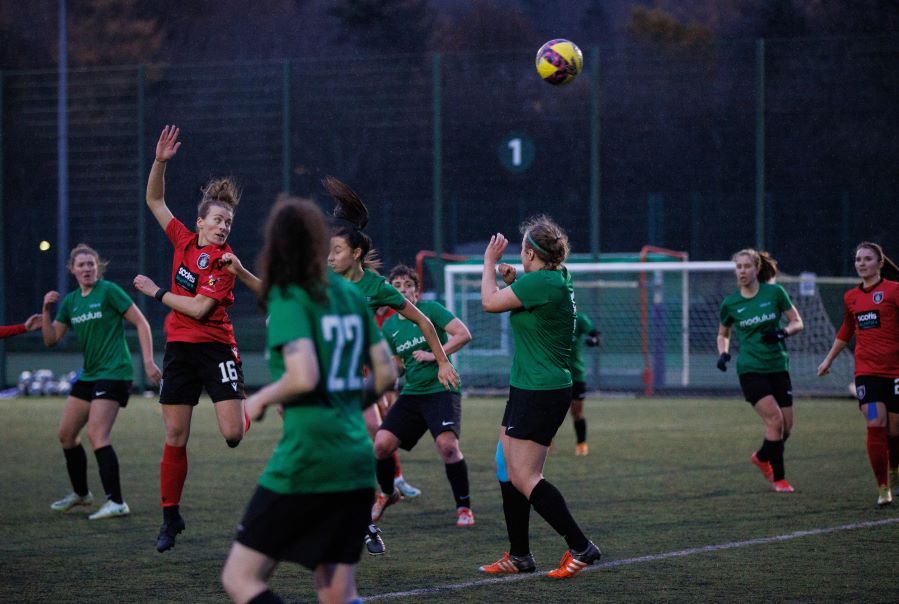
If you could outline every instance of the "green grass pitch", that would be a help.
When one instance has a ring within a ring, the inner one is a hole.
[[[748,459],[762,439],[762,424],[747,404],[737,399],[604,399],[593,396],[586,403],[591,453],[576,459],[570,420],[561,427],[546,467],[546,477],[560,488],[579,523],[604,552],[603,566],[561,583],[543,577],[564,553],[564,543],[535,512],[531,520],[531,544],[540,571],[538,575],[493,581],[477,572],[478,566],[498,559],[508,546],[492,461],[503,400],[464,398],[462,449],[468,461],[477,526],[457,529],[450,490],[430,437],[425,436],[414,451],[401,456],[408,481],[424,490],[422,496],[390,508],[381,524],[389,552],[378,559],[364,554],[356,573],[361,596],[382,601],[474,602],[721,601],[898,601],[899,507],[876,509],[877,491],[866,459],[864,422],[851,399],[797,400],[795,429],[786,449],[787,477],[798,490],[793,494],[774,494]],[[0,401],[3,510],[0,514],[0,602],[225,602],[219,575],[233,532],[281,429],[276,413],[253,427],[241,447],[229,450],[217,431],[211,403],[205,399],[196,410],[188,449],[190,468],[181,508],[188,524],[174,550],[158,555],[153,546],[161,516],[158,506],[158,469],[163,439],[162,419],[156,400],[133,397],[114,428],[113,441],[120,459],[124,496],[133,510],[131,517],[88,522],[85,512],[62,514],[51,513],[49,504],[70,490],[56,433],[62,399],[17,399]],[[315,601],[309,571],[287,563],[277,568],[270,584],[287,601]],[[102,493],[94,457],[89,453],[89,483],[95,496]]]

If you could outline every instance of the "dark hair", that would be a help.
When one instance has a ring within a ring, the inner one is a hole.
[[[264,234],[264,244],[256,267],[262,280],[261,306],[266,307],[270,290],[276,286],[284,288],[289,285],[296,285],[306,290],[312,299],[321,302],[327,300],[326,284],[327,280],[328,231],[325,219],[320,209],[312,201],[283,195],[278,198],[267,219]]]
[[[333,217],[330,221],[330,236],[344,238],[348,243],[351,249],[360,249],[363,268],[374,270],[380,268],[381,263],[370,237],[362,231],[368,223],[369,219],[368,209],[356,193],[348,185],[330,175],[321,180],[324,188],[337,203],[332,213]]]
[[[570,247],[567,235],[562,228],[555,223],[550,217],[541,214],[530,218],[520,225],[520,231],[524,238],[524,243],[528,249],[532,249],[539,258],[551,269],[557,269],[566,259],[570,251]]]
[[[98,279],[102,279],[103,275],[110,261],[101,258],[98,252],[87,244],[85,243],[79,243],[70,251],[68,260],[66,266],[71,270],[74,266],[75,259],[78,255],[85,254],[94,256],[97,265]]]
[[[766,283],[772,281],[777,275],[778,271],[777,266],[777,262],[768,252],[764,251],[760,252],[752,248],[744,248],[733,254],[731,259],[735,261],[738,256],[745,255],[750,257],[757,271],[757,281]]]
[[[853,253],[854,256],[860,249],[865,248],[872,250],[877,256],[879,261],[883,262],[880,272],[882,278],[893,281],[899,281],[899,268],[893,260],[886,256],[880,244],[864,241],[857,245]]]
[[[209,180],[201,190],[202,194],[201,200],[198,206],[198,217],[205,218],[213,205],[230,211],[234,214],[239,203],[241,194],[240,189],[234,180],[228,177]]]
[[[416,289],[420,291],[420,280],[416,271],[410,267],[404,264],[398,264],[390,270],[387,279],[392,285],[393,280],[397,278],[407,278],[413,281]]]

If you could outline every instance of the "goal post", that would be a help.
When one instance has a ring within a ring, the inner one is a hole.
[[[602,333],[600,349],[584,349],[588,389],[642,393],[739,392],[734,364],[726,374],[716,370],[716,342],[721,301],[736,289],[732,261],[660,261],[638,262],[625,260],[620,262],[570,262],[566,265],[572,275],[578,312],[587,313]],[[507,313],[485,313],[480,304],[480,281],[483,265],[476,260],[465,263],[446,263],[442,269],[447,306],[468,325],[474,340],[453,356],[467,389],[475,391],[502,391],[506,386],[514,347]],[[837,292],[850,287],[856,280],[779,275],[778,282],[786,288],[807,325],[803,332],[787,340],[791,361],[791,377],[796,395],[845,395],[852,376],[852,355],[846,352],[835,361],[829,376],[818,378],[815,370],[832,343],[836,331],[821,294],[822,284]],[[739,354],[736,337],[731,342],[732,353]]]

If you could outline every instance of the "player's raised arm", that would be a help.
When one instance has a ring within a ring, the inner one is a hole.
[[[166,164],[177,152],[181,144],[178,140],[180,129],[173,125],[168,125],[163,128],[156,146],[155,157],[150,173],[147,186],[146,197],[147,205],[162,228],[166,229],[173,216],[164,199],[165,189],[164,179]]]

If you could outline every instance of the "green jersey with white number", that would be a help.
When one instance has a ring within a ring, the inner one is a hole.
[[[362,366],[370,363],[369,348],[382,339],[365,301],[354,285],[329,271],[326,302],[314,301],[306,291],[296,286],[271,288],[268,303],[267,345],[272,378],[278,380],[285,372],[283,346],[292,340],[307,339],[313,341],[319,370],[319,382],[314,390],[284,403],[282,436],[259,482],[264,487],[282,494],[339,492],[373,487],[375,483],[375,462],[372,443],[363,418],[364,399],[363,395]]]
[[[515,345],[510,380],[510,384],[517,388],[531,390],[550,390],[564,388],[572,385],[570,361],[575,325],[575,310],[574,294],[570,273],[563,267],[559,270],[540,270],[524,273],[510,286],[524,307],[511,310],[510,319]]]
[[[720,307],[720,323],[736,332],[739,343],[739,353],[737,361],[737,373],[772,373],[789,370],[789,359],[785,344],[781,342],[770,344],[763,342],[762,333],[780,328],[782,313],[794,307],[787,292],[779,284],[760,283],[758,293],[753,298],[746,298],[738,291],[725,298]]]
[[[89,293],[83,297],[80,288],[68,293],[63,299],[55,320],[72,328],[82,348],[84,357],[83,370],[79,378],[86,381],[107,380],[133,380],[133,370],[132,359],[124,334],[123,316],[134,303],[119,285],[105,280],[98,280]]]
[[[405,369],[405,384],[402,390],[403,394],[426,394],[442,392],[446,389],[438,380],[438,364],[434,361],[421,363],[414,358],[413,354],[415,350],[431,351],[418,325],[395,313],[385,321],[382,327],[382,331],[393,353],[402,359]],[[420,301],[417,305],[418,309],[433,323],[441,344],[446,344],[449,338],[444,328],[456,317],[447,309],[436,301]],[[459,392],[459,388],[453,388],[453,392]]]
[[[583,356],[584,340],[584,336],[595,329],[593,322],[585,313],[578,312],[576,316],[576,322],[571,360],[571,366],[572,380],[582,382],[586,381],[586,370]]]
[[[359,281],[353,282],[365,298],[369,307],[373,310],[383,306],[387,306],[396,310],[400,309],[406,301],[405,297],[394,287],[389,283],[385,277],[369,269],[364,269],[363,276]]]

